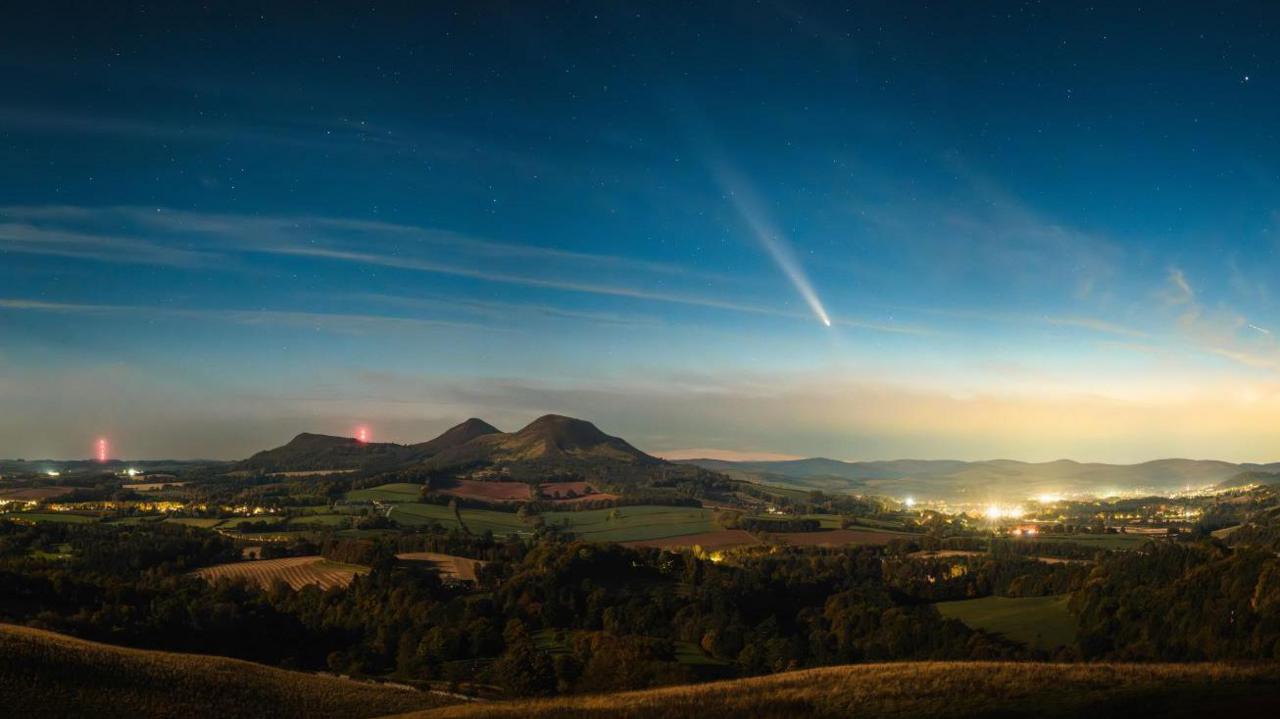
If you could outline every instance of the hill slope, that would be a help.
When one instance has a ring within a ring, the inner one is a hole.
[[[445,431],[432,440],[408,446],[415,457],[430,457],[442,451],[461,446],[479,437],[494,434],[501,434],[500,430],[482,420],[475,418],[471,418]]]
[[[442,466],[482,463],[494,464],[508,462],[573,463],[618,462],[635,465],[657,465],[663,462],[640,451],[622,439],[605,434],[590,422],[558,415],[546,415],[535,420],[518,432],[487,434],[458,447],[442,451],[428,462],[433,465]]]
[[[331,470],[355,469],[371,465],[393,465],[404,460],[406,451],[403,446],[390,443],[363,443],[353,438],[306,433],[301,433],[283,446],[258,452],[239,465],[241,469],[269,472],[286,471]]]
[[[171,717],[190,719],[369,717],[442,705],[448,700],[433,695],[284,670],[227,658],[129,649],[80,640],[60,634],[0,624],[0,715],[28,717],[92,716],[101,719],[141,719]]]
[[[742,719],[784,719],[865,717],[904,719],[990,717],[1065,717],[1088,716],[1092,719],[1147,716],[1188,718],[1230,712],[1264,715],[1280,701],[1280,666],[1264,665],[1234,667],[1223,665],[1132,665],[924,662],[859,665],[792,672],[764,677],[619,694],[532,701],[461,705],[407,715],[417,719],[604,719]]]

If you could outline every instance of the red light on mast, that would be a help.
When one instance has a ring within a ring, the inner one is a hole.
[[[357,429],[357,439],[361,444],[368,443],[369,439],[369,433],[367,428],[362,426]]]
[[[108,458],[108,442],[104,437],[97,440],[97,460],[100,462],[106,462]]]

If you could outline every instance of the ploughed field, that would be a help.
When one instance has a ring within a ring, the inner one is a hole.
[[[958,719],[976,717],[1089,717],[1093,719],[1133,719],[1152,715],[1167,719],[1199,719],[1228,712],[1241,716],[1269,716],[1280,703],[1280,666],[1274,663],[1237,666],[1218,664],[1067,664],[976,662],[905,662],[832,667],[737,680],[606,695],[458,705],[405,715],[417,719],[738,719],[779,719],[873,717],[880,719]]]
[[[296,590],[309,585],[315,585],[323,589],[334,587],[347,587],[356,575],[366,573],[368,568],[360,566],[334,562],[319,556],[302,556],[229,563],[196,570],[193,574],[211,582],[225,578],[247,580],[264,588],[268,588],[281,580]]]
[[[0,624],[0,715],[36,719],[63,717],[93,717],[97,719],[156,719],[176,717],[187,719],[362,719],[442,705],[452,700],[437,695],[281,669],[220,657],[130,649],[86,641],[51,632]]]
[[[398,553],[396,558],[403,561],[428,563],[436,568],[441,576],[459,581],[476,582],[478,569],[484,565],[484,561],[433,552]]]

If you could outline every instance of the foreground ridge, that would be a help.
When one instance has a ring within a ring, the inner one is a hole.
[[[499,719],[516,718],[725,719],[746,717],[773,719],[864,717],[902,719],[1033,716],[1135,717],[1139,716],[1192,717],[1208,711],[1260,711],[1280,705],[1280,666],[1272,664],[1063,664],[1000,662],[905,662],[831,667],[753,678],[604,695],[455,706],[404,715],[398,719]]]
[[[0,691],[4,698],[0,715],[30,717],[92,716],[98,719],[180,717],[187,719],[316,719],[325,717],[358,719],[442,705],[448,701],[442,696],[331,677],[285,670],[224,657],[134,649],[108,645],[41,630],[0,624]]]

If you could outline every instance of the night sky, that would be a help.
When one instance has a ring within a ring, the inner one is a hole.
[[[241,457],[305,431],[350,435],[362,424],[380,441],[420,441],[471,415],[511,431],[546,411],[581,416],[655,454],[1138,460],[1169,456],[1280,460],[1280,139],[1280,10],[1272,3],[1159,3],[1127,8],[1077,3],[918,3],[897,1],[848,8],[793,2],[233,4],[215,11],[169,3],[34,3],[8,8],[0,35],[0,457],[86,457],[100,436],[122,457]]]

